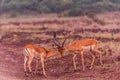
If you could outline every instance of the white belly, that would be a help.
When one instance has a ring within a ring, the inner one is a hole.
[[[89,46],[82,46],[82,49],[85,50],[93,50],[95,46],[96,45],[91,45]]]

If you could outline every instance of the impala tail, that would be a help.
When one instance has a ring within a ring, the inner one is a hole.
[[[30,54],[28,49],[26,47],[25,50],[24,54],[25,56],[29,56]]]

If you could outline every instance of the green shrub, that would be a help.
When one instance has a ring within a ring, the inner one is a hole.
[[[69,10],[67,15],[70,16],[79,16],[84,15],[82,11],[80,9],[76,8],[72,9]]]
[[[97,12],[97,13],[105,11],[111,11],[120,10],[120,0],[0,0],[0,13],[7,13],[11,12],[15,13],[13,12],[23,13],[21,14],[26,13],[24,14],[33,12],[38,13],[60,13],[68,11],[67,15],[70,16],[79,16],[84,14],[82,13],[86,11],[93,12]]]

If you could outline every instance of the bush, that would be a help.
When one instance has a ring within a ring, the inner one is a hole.
[[[70,16],[79,16],[84,15],[82,11],[80,9],[76,8],[72,9],[69,10],[67,15]]]
[[[39,13],[59,13],[66,12],[67,10],[67,15],[70,16],[78,16],[83,15],[83,11],[88,10],[90,12],[92,12],[93,11],[98,13],[104,11],[111,11],[120,10],[120,0],[0,0],[0,13],[7,13],[11,12],[26,13],[24,14],[32,12]]]

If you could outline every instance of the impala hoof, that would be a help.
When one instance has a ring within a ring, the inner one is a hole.
[[[26,73],[25,71],[25,76],[28,77],[27,71]]]
[[[74,71],[75,72],[77,72],[76,68]]]
[[[100,65],[103,67],[103,64]]]
[[[91,70],[93,67],[92,65],[89,69]]]
[[[92,68],[93,67],[88,68],[91,70]]]
[[[34,73],[30,72],[29,72],[32,77],[34,77]]]
[[[46,73],[45,75],[44,73],[45,79],[47,77]]]
[[[45,78],[47,78],[47,75],[44,75]]]
[[[81,70],[79,69],[75,69],[74,72],[79,72]]]
[[[83,68],[83,71],[85,71],[85,68]]]

